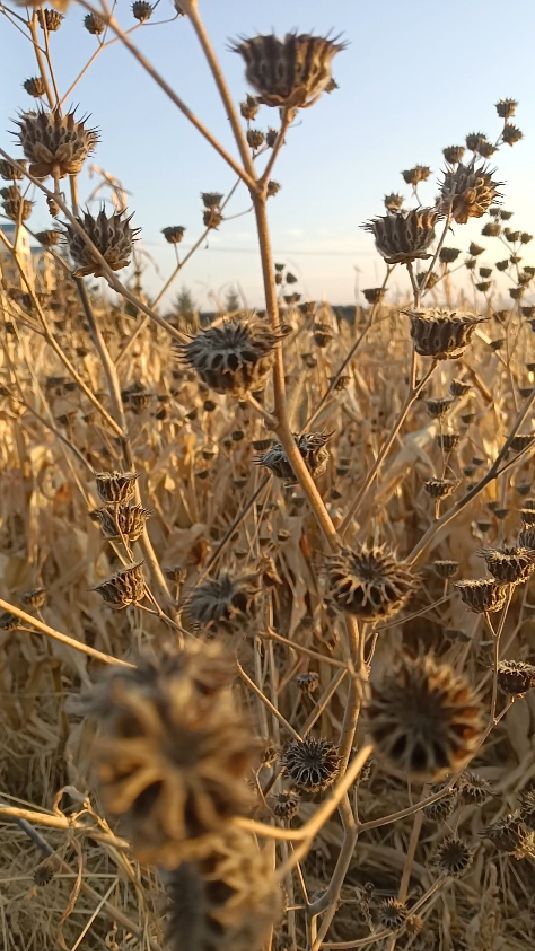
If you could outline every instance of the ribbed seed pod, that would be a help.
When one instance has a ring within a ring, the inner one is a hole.
[[[433,863],[437,868],[442,873],[452,877],[459,877],[469,868],[472,863],[474,855],[474,848],[462,840],[453,835],[447,837],[441,842],[436,851],[433,858]]]
[[[317,792],[328,788],[335,780],[338,774],[340,763],[339,753],[336,747],[326,740],[306,737],[302,742],[294,741],[285,752],[284,762],[288,776],[298,789],[308,792]]]
[[[531,551],[535,551],[535,525],[533,526],[527,526],[519,533],[518,540],[520,546]]]
[[[21,600],[24,605],[38,610],[46,604],[46,589],[43,587],[38,587],[31,590],[24,592],[21,597]]]
[[[148,510],[139,505],[126,504],[120,506],[112,505],[94,510],[89,513],[91,518],[98,523],[105,538],[111,539],[125,537],[131,542],[137,541],[141,536],[150,513]]]
[[[103,34],[106,28],[106,24],[104,20],[95,13],[89,13],[84,19],[84,24],[86,31],[92,35],[99,36]]]
[[[42,77],[38,76],[36,77],[31,77],[24,81],[23,86],[28,95],[38,98],[44,95],[46,90]]]
[[[337,53],[344,49],[344,44],[333,38],[293,33],[288,33],[281,39],[273,35],[260,35],[250,38],[241,38],[233,44],[232,49],[243,56],[246,66],[246,79],[258,94],[258,103],[275,107],[310,107],[326,89],[331,79],[332,60]]]
[[[0,189],[0,194],[2,198],[2,207],[5,217],[16,222],[20,220],[23,224],[29,218],[33,210],[34,202],[27,199],[23,198],[17,186],[13,185]]]
[[[444,796],[428,806],[424,807],[423,811],[425,816],[432,821],[439,822],[445,821],[454,811],[458,802],[457,790],[454,791]],[[429,794],[431,795],[439,791],[437,788],[432,788]]]
[[[435,228],[439,215],[435,208],[422,208],[398,213],[372,219],[363,225],[363,229],[374,235],[377,250],[384,258],[387,264],[408,263],[420,258],[426,259],[430,256],[428,249],[435,237]]]
[[[288,822],[296,816],[299,808],[300,800],[298,792],[293,789],[290,789],[281,791],[272,803],[272,811],[275,816],[283,821]]]
[[[132,14],[135,19],[142,23],[148,21],[152,15],[153,8],[147,0],[134,0],[132,7]]]
[[[327,556],[326,567],[329,594],[338,610],[354,615],[368,621],[375,621],[393,616],[401,610],[418,586],[418,579],[404,562],[397,561],[393,554],[380,547],[370,548],[364,546],[358,551],[353,551],[347,548],[340,549],[339,553]]]
[[[444,157],[447,163],[451,165],[456,165],[462,162],[463,157],[465,152],[465,146],[449,146],[442,150]]]
[[[460,163],[454,168],[448,169],[444,174],[444,179],[440,189],[441,207],[444,214],[450,209],[453,220],[459,224],[465,224],[469,218],[480,218],[487,212],[492,203],[500,197],[498,190],[499,183],[493,180],[493,171],[489,171],[489,167],[483,163],[476,168],[474,159],[468,166]]]
[[[315,672],[308,672],[298,675],[295,679],[300,691],[304,694],[313,695],[317,690],[319,683],[319,674]]]
[[[85,128],[85,119],[77,120],[75,111],[62,114],[56,111],[21,112],[17,123],[19,127],[18,138],[29,164],[29,172],[37,178],[45,178],[49,176],[63,177],[67,175],[75,175],[80,172],[85,160],[94,150],[98,141],[97,130]]]
[[[473,333],[477,325],[485,321],[486,317],[467,314],[460,314],[439,308],[435,309],[417,310],[413,309],[405,312],[409,317],[411,322],[411,335],[416,352],[423,356],[429,356],[438,359],[455,359],[462,356],[466,347],[470,342]]]
[[[232,578],[226,574],[217,579],[207,579],[191,591],[183,603],[186,617],[198,628],[214,633],[220,630],[229,634],[244,631],[254,615],[254,602],[259,592],[257,576],[246,576],[242,578]]]
[[[510,660],[501,660],[498,666],[498,685],[502,691],[513,696],[520,696],[526,693],[530,688],[535,687],[535,666],[520,661]]]
[[[442,479],[433,479],[424,483],[424,487],[427,492],[433,499],[437,500],[445,498],[451,494],[456,489],[459,484],[458,481]]]
[[[437,781],[444,779],[452,772],[462,769],[471,758],[483,734],[484,724],[481,702],[467,681],[448,666],[439,664],[427,656],[414,660],[403,656],[396,667],[385,675],[380,682],[371,684],[371,696],[367,711],[367,730],[377,756],[394,773],[415,779]]]
[[[401,212],[403,207],[403,203],[404,201],[403,196],[398,193],[392,193],[385,195],[384,204],[386,211],[392,214]]]
[[[2,611],[0,614],[0,631],[7,633],[20,629],[22,622],[14,615],[7,611]]]
[[[282,893],[274,875],[269,850],[260,850],[251,837],[237,831],[228,833],[217,842],[211,855],[196,862],[185,863],[170,873],[168,881],[171,902],[167,934],[169,951],[260,951],[272,926],[278,922],[282,908]]]
[[[423,182],[427,181],[431,173],[431,169],[429,166],[415,165],[409,169],[405,169],[401,173],[405,183],[414,187]]]
[[[486,828],[483,834],[489,839],[498,851],[514,855],[520,859],[527,854],[533,854],[534,842],[534,834],[523,820],[521,812],[515,812],[498,819]]]
[[[124,473],[115,471],[113,472],[102,472],[95,475],[97,493],[100,499],[106,503],[121,503],[126,504],[133,500],[135,492],[135,484],[138,478],[138,474],[134,472]]]
[[[535,831],[535,791],[529,791],[520,795],[520,808],[519,813],[520,817],[525,824],[531,831]]]
[[[454,379],[450,384],[450,393],[455,397],[461,396],[469,392],[472,387],[470,383],[466,383],[459,379]]]
[[[434,568],[439,577],[445,580],[453,577],[458,573],[459,564],[457,561],[449,560],[436,560],[432,563]]]
[[[458,794],[459,798],[464,804],[481,805],[489,799],[492,794],[490,784],[475,772],[471,770],[466,770],[463,774],[459,782],[458,789]]]
[[[474,613],[497,612],[505,605],[507,599],[508,587],[498,583],[493,579],[474,579],[472,580],[463,580],[455,583],[455,587],[459,592],[463,601]]]
[[[161,232],[164,236],[167,243],[176,245],[182,242],[186,228],[183,226],[169,226],[161,229]]]
[[[129,265],[133,249],[133,243],[140,229],[130,227],[131,216],[123,218],[124,212],[115,213],[108,217],[102,208],[96,217],[85,211],[83,219],[77,218],[77,222],[102,256],[108,268],[115,272]],[[71,224],[66,223],[66,232],[70,253],[75,266],[74,277],[81,277],[92,274],[96,277],[104,276],[101,263]]]
[[[396,930],[402,927],[407,919],[408,913],[405,903],[393,897],[381,899],[375,910],[378,923],[382,929]]]
[[[460,434],[451,432],[449,433],[442,433],[436,436],[436,442],[439,447],[440,448],[445,451],[450,452],[457,448],[460,441]]]
[[[483,549],[478,552],[479,556],[483,558],[490,572],[499,583],[520,583],[526,581],[535,569],[535,556],[530,550],[517,547],[497,549]]]
[[[0,177],[7,181],[20,181],[24,179],[24,173],[17,168],[15,166],[12,161],[2,158],[0,160]],[[25,160],[17,160],[17,165],[18,165],[25,169],[27,164]]]
[[[439,418],[445,415],[455,402],[454,397],[444,397],[440,398],[434,398],[425,400],[427,411],[432,418]]]
[[[94,590],[98,592],[106,603],[115,609],[120,610],[143,600],[146,590],[146,585],[142,569],[142,562],[129,566],[118,571],[110,578],[96,586]]]
[[[36,233],[35,237],[44,248],[50,248],[58,245],[62,237],[62,232],[54,229],[50,229]]]
[[[325,471],[328,463],[329,455],[326,445],[333,433],[304,433],[302,434],[293,434],[300,453],[310,471],[317,477]],[[269,449],[255,460],[257,464],[267,468],[287,485],[291,485],[298,482],[285,450],[280,443],[274,443]]]
[[[242,395],[249,391],[261,389],[270,371],[273,359],[273,351],[277,338],[263,321],[252,319],[246,320],[228,318],[194,336],[188,343],[180,346],[179,351],[184,362],[195,371],[203,383],[218,393],[225,394]]]
[[[49,32],[55,32],[60,28],[63,18],[63,17],[57,10],[44,8],[37,10],[37,17],[41,27]]]
[[[249,809],[252,795],[246,782],[247,775],[259,753],[258,742],[240,710],[236,707],[230,685],[231,663],[216,643],[189,641],[183,650],[144,661],[134,668],[114,668],[96,692],[93,708],[99,720],[99,736],[94,747],[94,761],[105,808],[111,815],[123,817],[137,857],[143,862],[171,869],[186,859],[208,856],[218,847],[218,839],[228,819]]]

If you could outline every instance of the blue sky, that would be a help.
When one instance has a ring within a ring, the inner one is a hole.
[[[303,31],[342,31],[349,45],[335,60],[333,73],[340,88],[300,114],[298,124],[290,132],[274,175],[283,188],[269,206],[276,259],[285,260],[298,275],[304,298],[326,297],[336,304],[352,302],[358,267],[360,287],[374,286],[382,279],[383,263],[374,252],[372,238],[358,228],[365,219],[382,212],[384,192],[405,189],[399,170],[421,162],[440,172],[442,146],[461,143],[466,132],[480,130],[495,138],[500,126],[493,105],[502,96],[520,99],[517,121],[526,138],[512,149],[504,148],[492,159],[504,183],[504,206],[515,210],[515,226],[534,231],[535,191],[532,186],[535,157],[535,68],[533,58],[535,6],[531,0],[451,0],[446,4],[432,0],[329,0],[268,0],[201,0],[202,12],[236,100],[244,98],[246,88],[241,58],[228,50],[228,37],[297,28]],[[201,190],[227,191],[234,182],[233,173],[177,111],[125,50],[116,43],[101,53],[71,98],[82,112],[89,112],[102,137],[93,160],[120,178],[131,193],[130,206],[145,249],[157,263],[160,277],[147,260],[145,278],[148,290],[153,294],[174,264],[174,251],[165,244],[159,229],[170,224],[186,225],[185,250],[199,236],[202,226]],[[159,26],[146,25],[133,33],[135,43],[223,142],[233,148],[226,120],[189,23],[184,18]],[[261,302],[260,277],[252,215],[226,222],[185,269],[181,280],[203,306],[209,305],[210,292],[223,294],[229,284],[238,283],[250,305]],[[0,107],[3,146],[15,152],[8,129],[18,109],[32,106],[20,83],[36,72],[31,45],[0,17],[0,47],[3,61]],[[72,2],[61,30],[51,36],[59,90],[64,92],[97,44],[82,26],[84,11]],[[447,243],[466,247],[471,237],[479,237],[480,224],[470,229],[460,227]],[[250,205],[244,188],[238,189],[228,214],[243,212]],[[278,111],[263,108],[254,125],[263,129],[276,123]],[[50,224],[45,208],[38,205],[30,222],[36,231]],[[116,15],[123,26],[133,25],[129,3],[119,0]],[[152,20],[163,20],[175,12],[170,0],[161,0]],[[423,187],[422,198],[434,201],[435,183]],[[81,178],[81,201],[88,196],[92,184]],[[491,262],[502,256],[497,245],[486,257]]]

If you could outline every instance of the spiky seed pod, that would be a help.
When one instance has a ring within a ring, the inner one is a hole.
[[[55,10],[46,8],[44,9],[37,10],[37,15],[38,21],[42,29],[45,29],[49,32],[55,32],[60,28],[63,18],[61,14]]]
[[[264,134],[261,130],[253,129],[247,129],[246,136],[247,142],[250,148],[255,151],[261,148],[264,143],[265,138]]]
[[[204,192],[201,195],[201,199],[203,203],[204,208],[208,210],[219,210],[221,203],[223,199],[223,194],[220,193]]]
[[[402,171],[402,176],[405,183],[414,187],[416,187],[419,183],[427,181],[431,173],[431,169],[429,166],[415,165],[414,167]]]
[[[42,97],[45,93],[45,86],[42,77],[38,76],[39,77],[31,77],[24,81],[23,86],[28,95],[38,98]]]
[[[460,435],[457,433],[444,433],[438,435],[436,438],[437,445],[445,451],[450,452],[457,448],[460,440]]]
[[[49,855],[40,862],[36,867],[33,874],[33,880],[35,885],[39,887],[43,887],[51,882],[55,875],[61,869],[61,863],[59,857],[55,855]]]
[[[146,2],[146,0],[135,0],[132,4],[132,14],[135,19],[142,23],[148,21],[151,17],[153,12],[153,8],[150,3]]]
[[[89,212],[85,212],[83,219],[77,217],[76,221],[101,254],[107,266],[113,271],[121,270],[129,264],[132,254],[134,241],[140,229],[130,227],[131,216],[123,218],[124,212],[114,213],[108,218],[104,209],[101,209],[95,219]],[[94,257],[93,253],[84,240],[70,223],[65,224],[70,253],[75,265],[74,277],[81,277],[92,274],[96,277],[105,276],[100,261]]]
[[[135,484],[138,478],[138,474],[134,472],[123,473],[115,471],[113,472],[106,472],[96,473],[95,477],[97,494],[102,501],[106,503],[118,503],[127,504],[133,500],[135,492]]]
[[[86,31],[92,35],[99,36],[103,34],[106,28],[106,23],[98,14],[90,13],[84,18],[84,24]]]
[[[151,513],[146,509],[139,505],[126,504],[121,506],[113,505],[102,507],[89,513],[91,518],[98,523],[105,538],[112,539],[125,537],[132,543],[136,541],[141,537],[147,520]]]
[[[313,432],[311,433],[293,434],[299,452],[312,474],[317,477],[322,474],[326,469],[329,457],[329,453],[326,444],[331,437],[332,433],[321,433]],[[256,459],[256,463],[267,468],[287,485],[296,484],[297,480],[285,450],[280,443],[274,443],[268,451]]]
[[[519,514],[524,527],[535,527],[535,508],[525,507],[519,510]],[[529,485],[528,492],[531,487],[531,484],[527,484]]]
[[[308,792],[316,792],[327,789],[335,780],[338,774],[340,763],[339,753],[337,748],[327,740],[308,736],[302,741],[294,741],[287,749],[284,758],[284,762],[288,776],[298,788]]]
[[[515,452],[522,452],[531,447],[535,440],[535,435],[532,433],[528,434],[523,434],[514,436],[510,444],[510,448]]]
[[[43,587],[37,587],[37,588],[24,592],[21,597],[22,603],[26,606],[39,610],[46,604],[46,589]]]
[[[459,877],[471,866],[474,855],[474,849],[461,839],[452,835],[446,837],[439,845],[433,857],[433,863],[438,870],[444,874],[453,877]]]
[[[434,208],[421,208],[376,218],[365,223],[362,228],[374,236],[377,250],[384,258],[387,264],[408,263],[420,258],[427,259],[430,255],[428,249],[435,237],[435,228],[439,215],[438,211]]]
[[[498,237],[501,232],[501,224],[497,221],[492,221],[486,223],[482,229],[481,233],[483,236]]]
[[[479,292],[484,293],[488,292],[493,284],[489,281],[479,281],[481,282],[476,282],[475,287]]]
[[[58,245],[62,237],[62,232],[54,229],[50,229],[36,233],[35,237],[44,248],[50,248]]]
[[[274,875],[269,850],[260,850],[250,836],[240,832],[234,832],[215,842],[213,854],[196,862],[184,863],[170,873],[168,879],[170,901],[166,946],[171,951],[261,951],[271,928],[277,924],[282,910],[282,893]]]
[[[518,105],[517,101],[511,98],[507,98],[501,99],[495,105],[498,114],[501,118],[508,119],[514,116]]]
[[[418,579],[407,564],[396,559],[394,555],[383,547],[370,548],[363,546],[360,550],[354,551],[342,547],[338,553],[327,556],[326,565],[328,592],[338,610],[342,612],[351,614],[367,621],[375,621],[393,616],[401,610],[418,586]]]
[[[232,49],[243,57],[246,65],[246,78],[258,95],[258,102],[267,106],[291,108],[311,106],[325,90],[332,78],[331,71],[333,57],[344,48],[344,44],[333,38],[293,33],[288,33],[281,39],[273,35],[260,35],[250,38],[241,38],[233,44]]]
[[[319,675],[315,672],[308,672],[296,676],[295,681],[302,694],[312,695],[316,692],[319,685]]]
[[[424,815],[430,820],[436,822],[444,822],[454,811],[457,805],[458,801],[457,791],[456,790],[446,795],[427,806],[423,810]],[[438,792],[439,788],[431,788],[429,794],[432,795]]]
[[[515,144],[524,137],[520,129],[516,126],[506,122],[502,131],[502,141],[512,147]]]
[[[499,611],[505,604],[507,599],[508,587],[497,583],[494,579],[474,579],[472,580],[463,580],[455,583],[455,587],[459,592],[463,601],[472,612],[477,613],[491,613]]]
[[[533,235],[523,232],[520,236],[520,243],[524,245],[528,244],[529,243],[533,240]]]
[[[24,179],[24,172],[15,167],[12,161],[1,158],[0,161],[0,177],[7,181],[20,181]],[[17,164],[24,170],[26,166],[26,161],[17,159]]]
[[[111,577],[94,588],[108,605],[117,610],[121,610],[127,607],[138,603],[143,600],[146,590],[146,585],[142,569],[142,562],[121,569]]]
[[[0,630],[6,633],[15,631],[20,629],[22,622],[14,615],[7,611],[2,611],[0,614]]]
[[[434,418],[439,418],[445,415],[454,403],[454,399],[450,397],[442,397],[438,398],[427,399],[425,402],[428,413]]]
[[[456,165],[462,162],[463,157],[465,152],[465,146],[450,146],[443,149],[442,152],[447,163],[451,165]]]
[[[444,174],[444,179],[440,187],[441,211],[446,212],[450,209],[453,220],[459,224],[465,224],[469,218],[480,218],[486,213],[493,202],[501,196],[498,190],[499,184],[493,180],[493,171],[489,171],[487,165],[483,164],[477,167],[472,161],[469,165],[460,164],[454,169],[447,170]]]
[[[183,226],[169,226],[161,229],[161,232],[164,236],[167,243],[174,245],[181,243],[183,239],[186,228]]]
[[[93,757],[106,812],[124,819],[137,857],[144,863],[170,868],[187,858],[208,854],[214,850],[214,839],[230,816],[245,813],[251,802],[251,794],[245,780],[258,754],[258,743],[240,711],[235,705],[229,682],[229,663],[217,645],[189,641],[185,649],[140,664],[133,669],[117,668],[112,670],[96,695],[94,709],[99,719],[99,733]]]
[[[535,666],[514,660],[501,660],[498,666],[498,685],[503,692],[513,696],[520,696],[524,694],[531,688],[535,686]]]
[[[433,564],[436,572],[441,579],[449,579],[455,576],[458,572],[459,564],[457,561],[449,560],[435,560]]]
[[[380,287],[378,288],[368,288],[363,290],[362,292],[368,304],[376,304],[383,300],[386,293],[386,288]]]
[[[411,326],[411,335],[415,351],[423,356],[428,356],[439,360],[450,359],[455,359],[463,355],[465,349],[470,342],[473,333],[476,327],[487,319],[483,316],[453,312],[449,310],[438,308],[414,309],[403,312],[410,318]]]
[[[441,247],[439,254],[439,259],[440,263],[447,264],[453,263],[458,257],[460,253],[460,249],[455,248],[451,247]]]
[[[487,567],[495,580],[501,583],[520,583],[526,581],[535,569],[535,559],[532,552],[527,549],[514,547],[499,549],[482,549],[478,553],[485,561]]]
[[[445,498],[451,494],[456,489],[459,484],[458,481],[441,479],[432,479],[434,480],[429,480],[424,483],[424,488],[432,498],[436,500]]]
[[[467,383],[459,379],[454,379],[450,384],[450,392],[454,397],[458,397],[463,395],[469,392],[472,387],[470,383]]]
[[[184,605],[186,617],[196,626],[210,632],[221,630],[227,633],[243,631],[251,619],[255,599],[258,594],[258,585],[253,577],[233,578],[226,574],[217,579],[208,579],[193,589],[186,599]]]
[[[30,216],[33,210],[34,202],[23,198],[17,186],[13,185],[0,189],[0,194],[2,198],[2,206],[5,217],[16,222],[20,221],[25,222]]]
[[[523,820],[520,811],[504,816],[487,827],[483,834],[485,838],[489,839],[498,851],[514,855],[519,858],[533,851],[534,837],[532,832]]]
[[[382,929],[394,930],[398,930],[405,924],[408,914],[405,903],[393,897],[389,897],[381,900],[378,904],[375,910],[378,923]]]
[[[483,734],[484,720],[480,701],[464,677],[457,674],[447,665],[439,664],[429,656],[413,659],[402,656],[393,670],[389,670],[378,683],[371,682],[371,696],[367,711],[367,730],[374,747],[375,754],[395,773],[424,781],[439,781],[466,765],[471,758]]]
[[[254,121],[258,111],[258,105],[255,98],[247,94],[246,100],[240,103],[240,113],[247,122]],[[274,132],[275,137],[276,139],[277,133],[273,129],[269,131]]]
[[[186,344],[179,346],[179,352],[182,358],[197,374],[202,382],[218,393],[240,395],[252,390],[258,390],[263,384],[271,368],[276,337],[264,322],[259,320],[227,318],[216,325],[201,331]]]
[[[98,139],[97,130],[85,128],[85,119],[77,120],[75,110],[62,115],[57,111],[50,112],[42,109],[36,112],[30,111],[21,113],[17,123],[19,127],[18,138],[29,164],[29,172],[37,178],[52,176],[62,177],[79,173],[87,157],[95,150]]]
[[[492,272],[492,267],[480,267],[480,276],[485,279],[487,279],[491,276]]]
[[[384,204],[386,211],[392,214],[398,213],[402,211],[404,201],[403,196],[398,193],[392,193],[385,195]]]
[[[491,788],[489,783],[474,771],[466,770],[461,777],[458,788],[458,795],[460,800],[465,804],[475,805],[480,806],[490,798],[491,794]]]
[[[479,151],[480,144],[488,141],[486,135],[481,132],[474,132],[466,135],[465,139],[466,147],[468,150],[476,152]]]
[[[299,808],[300,800],[298,791],[291,789],[281,791],[274,800],[271,808],[274,816],[286,822],[288,822],[297,815]]]
[[[495,153],[496,149],[495,145],[488,141],[484,141],[480,143],[478,151],[480,156],[483,158],[489,158]]]

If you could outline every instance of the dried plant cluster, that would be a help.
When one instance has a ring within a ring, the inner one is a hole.
[[[522,139],[511,97],[495,104],[501,130],[493,140],[476,131],[444,149],[437,182],[428,164],[401,170],[403,189],[385,192],[384,209],[364,224],[386,269],[382,286],[366,288],[357,306],[343,309],[301,297],[298,275],[283,261],[273,261],[267,211],[285,192],[272,175],[282,146],[291,154],[292,124],[315,119],[303,110],[338,88],[331,72],[346,43],[334,34],[244,35],[230,41],[246,72],[243,102],[234,104],[196,0],[175,3],[175,30],[191,25],[188,42],[199,41],[234,135],[232,155],[196,118],[130,38],[131,31],[160,23],[158,6],[135,0],[123,25],[103,7],[60,2],[52,10],[37,3],[5,14],[36,54],[31,76],[22,78],[12,143],[0,152],[0,652],[2,937],[8,949],[107,948],[111,951],[320,951],[322,947],[481,948],[520,951],[535,944],[532,904],[535,827],[532,712],[535,693],[535,428],[534,266],[524,260],[532,238],[503,205],[507,185],[499,180],[499,152]],[[120,180],[105,171],[94,194],[78,195],[102,135],[83,113],[65,106],[95,57],[70,89],[59,88],[63,17],[73,9],[98,53],[112,39],[126,48],[232,170],[253,208],[263,275],[264,307],[248,310],[234,294],[216,315],[200,315],[185,292],[171,305],[173,283],[216,228],[223,238],[235,191],[224,194],[208,181],[199,201],[198,236],[184,253],[195,225],[162,221],[162,239],[174,249],[177,264],[152,302],[143,288],[142,239]],[[28,232],[41,251],[30,258],[21,251]],[[406,292],[393,293],[391,275],[406,276]]]

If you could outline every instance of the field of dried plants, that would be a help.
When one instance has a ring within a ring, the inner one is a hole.
[[[281,147],[291,149],[291,123],[334,85],[330,66],[344,46],[338,38],[296,34],[236,40],[246,71],[243,102],[234,105],[196,0],[180,0],[175,18],[190,21],[234,133],[235,155],[227,152],[136,46],[136,31],[158,12],[139,0],[121,26],[110,9],[79,0],[87,29],[99,44],[120,42],[250,191],[262,266],[265,308],[201,316],[161,302],[209,232],[225,226],[226,195],[203,193],[203,236],[181,257],[182,226],[169,224],[163,235],[177,250],[177,266],[152,301],[129,275],[142,239],[127,214],[120,181],[103,172],[103,209],[82,212],[77,177],[97,147],[98,133],[63,105],[53,66],[62,54],[60,11],[1,5],[2,18],[35,47],[35,76],[23,82],[34,103],[21,103],[13,149],[0,150],[1,195],[0,250],[0,945],[3,951],[311,951],[361,948],[424,951],[523,951],[535,945],[534,875],[535,845],[535,494],[534,489],[535,311],[529,241],[504,202],[498,158],[521,138],[511,98],[496,104],[496,139],[458,130],[464,146],[444,146],[436,203],[423,208],[418,189],[432,173],[420,164],[402,172],[404,185],[366,226],[384,263],[384,282],[350,309],[301,299],[295,274],[271,257],[269,203],[285,199],[272,175]],[[37,196],[49,204],[50,229],[34,234],[31,213]],[[394,300],[390,279],[404,270],[413,292]],[[482,245],[463,239],[463,225],[477,222]],[[22,239],[27,235],[43,251],[28,255]]]

